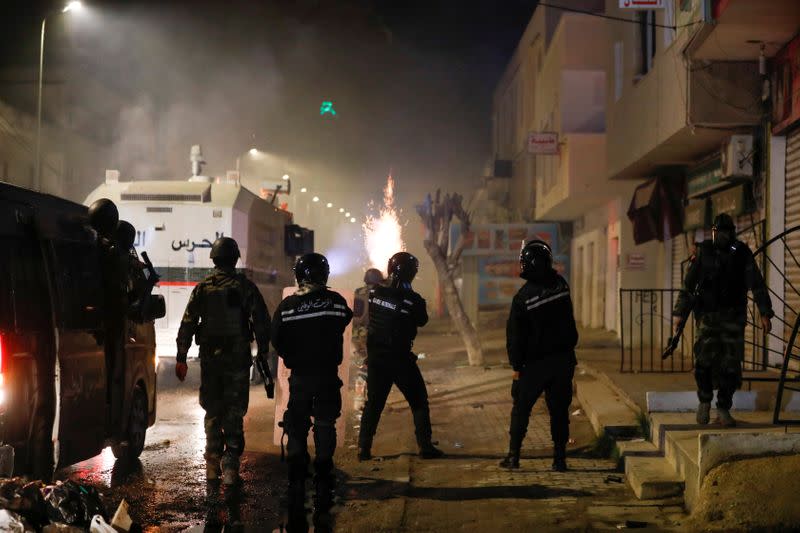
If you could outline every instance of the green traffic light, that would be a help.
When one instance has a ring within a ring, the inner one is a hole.
[[[333,101],[323,101],[320,107],[320,116],[323,116],[327,114],[331,114],[332,116],[336,116],[336,112],[333,106]]]

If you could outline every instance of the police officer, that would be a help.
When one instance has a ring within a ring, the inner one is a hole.
[[[375,268],[366,269],[363,280],[365,285],[356,289],[354,295],[352,343],[353,347],[353,356],[352,367],[356,369],[353,379],[355,393],[353,399],[357,409],[365,402],[366,379],[366,364],[367,354],[366,343],[367,337],[369,296],[370,292],[375,286],[384,284],[385,280],[381,271]]]
[[[315,509],[317,513],[325,512],[332,506],[334,485],[333,458],[336,445],[336,420],[340,416],[342,403],[341,390],[342,383],[338,376],[338,367],[343,359],[343,334],[352,317],[352,312],[342,296],[326,287],[329,274],[328,260],[321,254],[312,253],[301,256],[293,268],[299,289],[280,303],[273,316],[272,329],[273,345],[291,373],[289,380],[289,397],[287,409],[284,415],[284,427],[288,437],[287,446],[289,469],[289,504],[291,513],[302,512],[305,495],[305,479],[310,458],[307,449],[307,438],[313,416],[316,457],[314,461]]]
[[[698,424],[708,424],[710,419],[710,407],[715,385],[718,389],[717,400],[718,422],[725,428],[736,424],[730,413],[734,391],[741,385],[744,350],[744,331],[747,315],[747,291],[751,291],[759,311],[761,324],[768,334],[771,330],[771,319],[774,315],[767,287],[750,249],[746,244],[736,239],[736,230],[732,218],[725,213],[716,216],[712,228],[712,239],[702,242],[690,260],[683,286],[673,311],[676,326],[682,316],[688,314],[691,300],[696,298],[694,311],[697,333],[694,346],[695,372],[699,403],[696,418]]]
[[[187,372],[186,357],[194,336],[200,348],[201,378],[200,403],[206,412],[204,422],[206,438],[206,476],[210,486],[216,486],[222,473],[222,483],[229,488],[237,487],[239,480],[239,460],[244,448],[243,418],[248,409],[250,367],[252,363],[251,342],[255,338],[259,357],[264,357],[268,352],[270,322],[267,307],[257,287],[242,274],[236,272],[235,266],[240,256],[238,245],[234,239],[222,236],[213,243],[210,256],[215,266],[213,272],[195,287],[188,302],[177,336],[176,376],[183,382]]]
[[[526,434],[532,408],[543,391],[550,416],[550,426],[554,449],[552,469],[560,472],[567,471],[566,447],[569,436],[569,408],[572,398],[572,382],[576,363],[575,350],[578,338],[568,283],[552,267],[552,253],[549,245],[540,240],[533,240],[523,245],[520,254],[521,277],[526,280],[513,299],[507,326],[507,349],[509,361],[514,371],[512,386],[513,407],[511,412],[509,453],[499,466],[518,469],[522,443]]]
[[[442,457],[444,453],[433,445],[427,389],[417,364],[417,356],[411,352],[418,327],[424,326],[428,320],[425,300],[411,288],[411,284],[418,271],[418,259],[407,252],[399,252],[391,257],[388,263],[389,286],[376,286],[370,291],[367,345],[367,400],[361,419],[358,447],[358,460],[367,460],[371,458],[371,447],[380,417],[392,385],[396,384],[408,402],[412,412],[420,457],[427,459]]]

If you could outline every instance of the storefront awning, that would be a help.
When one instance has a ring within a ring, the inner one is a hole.
[[[633,225],[634,240],[637,245],[656,239],[660,241],[671,238],[683,232],[683,208],[682,201],[684,194],[684,180],[679,178],[667,178],[659,177],[650,180],[637,187],[633,195],[627,214]]]

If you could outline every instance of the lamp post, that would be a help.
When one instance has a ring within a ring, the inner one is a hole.
[[[42,109],[43,75],[44,53],[46,26],[46,20],[52,13],[42,17],[40,40],[40,48],[38,78],[37,105],[37,125],[35,158],[34,189],[39,190],[41,187],[41,143]],[[83,6],[79,0],[72,0],[60,11],[63,13],[80,10]]]

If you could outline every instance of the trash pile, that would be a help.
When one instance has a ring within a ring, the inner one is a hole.
[[[128,504],[123,500],[110,523],[99,493],[95,488],[69,481],[46,485],[40,481],[27,481],[21,478],[0,479],[0,533],[26,533],[31,532],[54,533],[109,533],[130,532],[136,529],[140,531],[132,522],[128,513]]]

